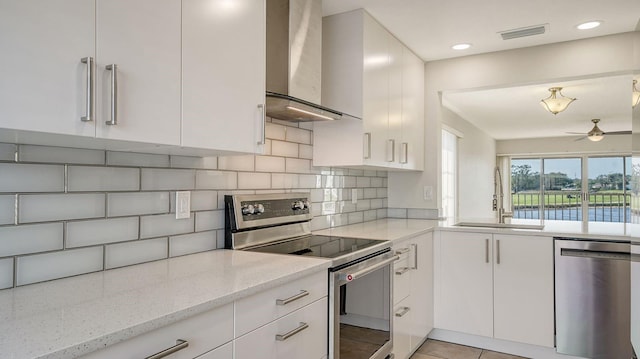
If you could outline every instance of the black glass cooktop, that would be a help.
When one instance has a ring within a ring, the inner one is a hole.
[[[390,247],[389,241],[365,239],[336,237],[317,235],[311,235],[282,242],[249,249],[249,250],[258,252],[282,254],[290,254],[326,258],[334,260],[334,265],[338,265],[344,262],[360,258],[379,251],[387,249]]]

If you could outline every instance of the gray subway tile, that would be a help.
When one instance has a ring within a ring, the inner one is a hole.
[[[152,214],[168,213],[169,209],[169,192],[135,192],[133,193],[111,193],[107,195],[108,209],[108,217],[135,215]]]
[[[243,189],[271,189],[271,173],[241,172],[238,175],[238,188]]]
[[[222,170],[243,171],[254,171],[255,167],[255,155],[244,155],[242,156],[222,156],[218,158],[218,169]]]
[[[68,179],[67,184],[68,191],[72,192],[79,191],[134,191],[139,190],[140,176],[140,170],[136,168],[112,167],[78,166],[69,166],[67,172]]]
[[[357,186],[358,188],[371,187],[371,178],[369,177],[357,177]]]
[[[204,190],[206,191],[191,191],[191,210],[194,211],[210,210],[218,208],[218,203],[217,198],[219,193],[215,191]]]
[[[369,211],[364,211],[363,215],[364,217],[363,219],[365,222],[375,220],[377,219],[377,211],[375,210],[367,210]]]
[[[287,128],[285,137],[286,141],[304,144],[310,145],[311,143],[312,132],[308,130],[304,129],[296,128]]]
[[[299,151],[298,157],[304,159],[312,159],[313,157],[313,146],[309,145],[299,144],[299,148],[298,153]]]
[[[189,169],[141,169],[141,190],[190,190],[195,188],[195,170]]]
[[[23,145],[19,146],[18,158],[20,162],[41,162],[50,163],[73,164],[101,165],[105,165],[105,151],[101,150],[83,149],[59,147],[24,145]]]
[[[19,223],[25,223],[77,219],[105,217],[105,194],[41,194],[39,195],[20,195],[18,207],[19,209]]]
[[[297,143],[288,142],[273,140],[272,142],[271,155],[275,156],[290,157],[298,157],[299,152]]]
[[[135,153],[129,152],[119,152],[107,151],[107,164],[115,166],[123,166],[146,167],[169,167],[170,164],[168,155]]]
[[[311,168],[311,160],[305,159],[289,158],[285,159],[286,168],[286,172],[297,173],[309,173]]]
[[[3,173],[0,177],[0,192],[60,192],[64,191],[64,166],[60,165],[21,164],[10,163],[0,163],[0,173]]]
[[[14,265],[13,263],[14,259],[12,258],[7,258],[3,259],[0,259],[0,289],[10,288],[13,287],[13,281],[14,277],[13,273]]]
[[[407,209],[403,208],[388,208],[387,211],[387,216],[390,218],[407,218]]]
[[[123,218],[117,218],[94,220],[67,222],[66,227],[66,248],[86,246],[124,241],[133,240],[138,239],[138,217],[125,217]]]
[[[255,161],[255,172],[285,172],[285,158],[280,157],[268,156],[256,156]]]
[[[13,144],[4,143],[0,143],[0,161],[14,161],[15,159],[16,148],[17,146]]]
[[[217,249],[217,242],[216,231],[208,231],[206,232],[202,232],[176,236],[171,236],[169,239],[169,256],[171,257],[212,250]]]
[[[196,232],[204,231],[209,230],[220,229],[224,228],[224,210],[217,210],[215,211],[207,211],[199,212],[195,213],[195,228]]]
[[[219,189],[223,190],[236,189],[238,180],[237,179],[237,172],[224,171],[202,170],[196,170],[196,189],[211,189],[215,190]]]
[[[9,224],[13,224],[15,220],[15,195],[0,195],[0,225]]]
[[[168,214],[164,215],[145,216],[140,218],[140,238],[149,238],[161,236],[180,234],[189,233],[194,231],[194,218],[193,213],[190,218],[182,219],[176,219],[174,214]]]
[[[42,252],[60,249],[63,248],[63,223],[48,223],[43,224],[0,227],[0,257]]]
[[[217,157],[197,157],[179,156],[171,155],[170,158],[170,166],[173,168],[178,168],[201,169],[218,169],[217,161]]]
[[[16,275],[17,281],[16,285],[23,285],[50,280],[103,270],[103,249],[100,245],[99,247],[91,247],[32,255],[17,258],[17,270]]]
[[[168,257],[168,238],[157,238],[155,239],[143,240],[107,245],[105,255],[105,269],[109,269],[163,259]]]

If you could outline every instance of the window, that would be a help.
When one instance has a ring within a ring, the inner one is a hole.
[[[584,156],[580,157],[556,158],[525,158],[511,159],[511,177],[512,207],[515,218],[572,221],[623,222],[628,223],[630,219],[630,205],[631,158],[627,156]]]
[[[455,218],[457,213],[457,143],[458,139],[457,135],[447,130],[442,129],[442,192],[441,190],[442,199],[443,216],[449,218]]]

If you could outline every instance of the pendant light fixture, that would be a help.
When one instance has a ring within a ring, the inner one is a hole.
[[[553,87],[548,89],[551,93],[549,97],[541,100],[540,104],[547,110],[555,115],[556,114],[563,111],[568,107],[570,103],[576,100],[576,98],[566,97],[561,93],[562,87]]]
[[[640,103],[640,90],[637,89],[636,85],[638,81],[637,80],[633,80],[632,91],[632,107],[636,108],[635,107]]]

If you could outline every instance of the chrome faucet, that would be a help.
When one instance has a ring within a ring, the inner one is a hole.
[[[503,188],[502,177],[500,168],[497,165],[494,170],[494,184],[493,205],[492,207],[493,211],[498,211],[499,221],[501,224],[505,223],[505,218],[509,217],[513,217],[513,213],[505,211],[504,204],[504,193]]]

